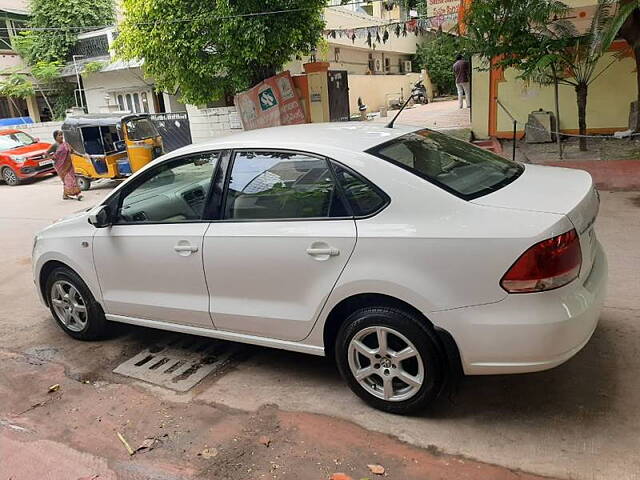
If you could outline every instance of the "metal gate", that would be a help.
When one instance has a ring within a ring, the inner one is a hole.
[[[347,71],[328,71],[328,86],[329,108],[329,116],[331,122],[342,121],[347,121],[350,119],[349,98],[348,75]]]
[[[165,113],[151,114],[150,119],[155,125],[163,139],[163,144],[165,152],[169,152],[181,147],[192,143],[192,139],[188,114],[185,112],[177,113]]]

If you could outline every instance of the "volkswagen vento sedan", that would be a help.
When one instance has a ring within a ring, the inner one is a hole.
[[[373,407],[402,414],[427,406],[456,371],[471,375],[530,372],[553,368],[576,354],[588,341],[596,327],[606,290],[607,261],[593,229],[600,202],[589,173],[577,170],[519,164],[434,131],[400,126],[393,128],[354,123],[280,127],[247,132],[180,149],[156,160],[111,192],[100,205],[47,227],[36,236],[33,251],[34,278],[40,295],[60,327],[75,339],[99,339],[114,321],[319,355],[333,356],[350,388]]]

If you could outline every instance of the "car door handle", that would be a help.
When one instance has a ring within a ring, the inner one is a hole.
[[[340,252],[338,248],[327,247],[329,248],[309,248],[306,250],[307,254],[311,255],[312,256],[338,256]]]
[[[185,253],[183,252],[190,253],[194,253],[198,251],[199,250],[197,246],[185,245],[180,245],[180,244],[174,246],[174,250],[179,253]]]

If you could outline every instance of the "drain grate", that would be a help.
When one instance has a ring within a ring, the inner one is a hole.
[[[236,344],[203,338],[180,336],[171,336],[153,345],[116,367],[112,372],[185,393],[208,375],[218,371],[228,364],[232,356],[240,350]]]

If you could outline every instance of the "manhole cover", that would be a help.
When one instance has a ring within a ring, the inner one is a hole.
[[[135,356],[116,367],[112,372],[185,393],[208,375],[219,370],[229,362],[231,356],[238,351],[237,345],[227,342],[222,342],[205,338],[180,336],[167,338],[151,346]]]

